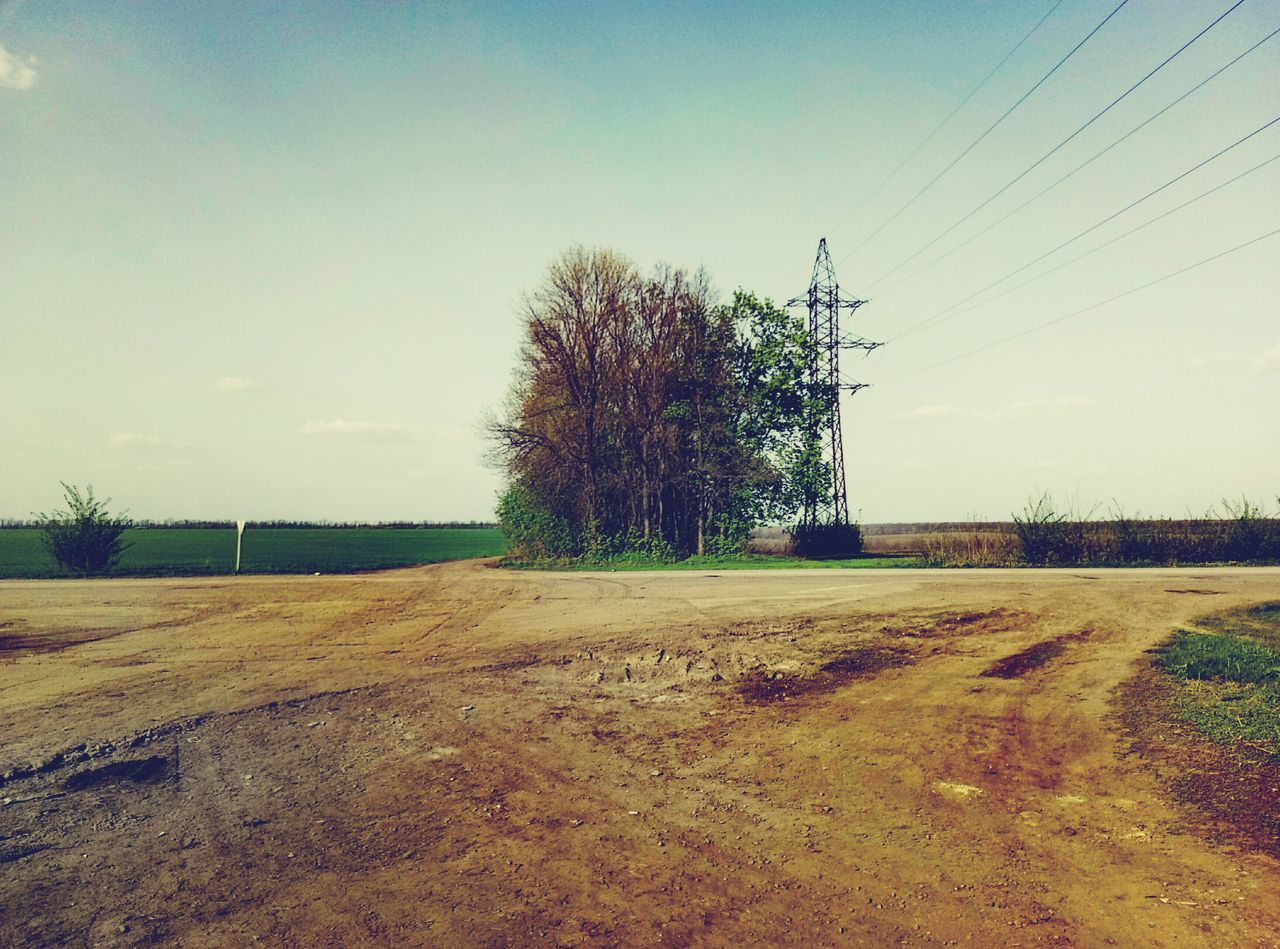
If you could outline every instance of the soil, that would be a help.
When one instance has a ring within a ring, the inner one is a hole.
[[[1186,814],[1186,825],[1212,840],[1260,851],[1280,860],[1280,761],[1266,751],[1241,742],[1228,747],[1210,740],[1176,715],[1174,682],[1147,663],[1121,690],[1120,717],[1132,738],[1131,751],[1155,769],[1163,785],[1175,799],[1194,806]]]
[[[1093,630],[1086,629],[1074,634],[1067,634],[1034,644],[1014,654],[1001,658],[981,673],[982,676],[1008,679],[1019,678],[1046,665],[1064,654],[1071,645],[1089,637]]]
[[[1160,707],[1145,653],[1204,610],[1204,599],[1172,591],[1213,592],[1215,610],[1280,598],[1280,569],[879,571],[567,574],[503,571],[471,562],[358,576],[0,582],[0,945],[488,945],[887,944],[1280,945],[1280,867],[1271,824],[1241,834],[1231,821],[1268,789],[1230,783],[1217,802],[1180,789],[1182,742],[1154,741],[1171,723]],[[1195,783],[1209,791],[1226,786],[1204,759]],[[982,675],[1004,661],[1015,676]]]

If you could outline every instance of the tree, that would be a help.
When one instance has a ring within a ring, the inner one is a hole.
[[[113,568],[128,545],[122,543],[122,534],[132,523],[124,516],[112,517],[107,510],[108,501],[95,498],[91,484],[82,495],[78,488],[63,482],[63,487],[67,510],[37,515],[37,522],[42,533],[42,541],[56,561],[66,570],[80,576],[105,573]]]
[[[813,421],[830,404],[807,380],[814,349],[801,319],[741,291],[729,306],[718,305],[708,276],[661,265],[645,277],[625,258],[611,251],[573,248],[552,263],[542,284],[525,298],[522,361],[503,413],[489,424],[496,459],[509,478],[498,512],[517,556],[594,557],[630,551],[662,556],[726,551],[741,546],[756,523],[792,517],[814,485],[826,483]]]
[[[750,516],[757,522],[784,522],[794,517],[810,495],[819,496],[830,485],[830,472],[822,457],[820,434],[826,427],[835,397],[828,385],[810,383],[809,367],[816,355],[815,344],[809,335],[804,319],[740,289],[735,295],[731,310],[738,336],[736,378],[743,402],[738,436],[758,459],[759,467],[752,497],[755,505]]]

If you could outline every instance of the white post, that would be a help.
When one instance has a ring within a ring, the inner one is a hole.
[[[235,573],[238,573],[240,568],[242,539],[243,534],[246,524],[244,520],[237,520],[237,542],[235,566]]]

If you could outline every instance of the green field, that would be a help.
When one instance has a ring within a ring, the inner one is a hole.
[[[505,552],[505,539],[498,529],[404,528],[275,528],[254,530],[251,524],[244,534],[241,573],[340,573],[500,555]],[[213,575],[233,572],[236,540],[233,529],[141,528],[127,531],[123,537],[129,546],[114,574],[118,575]],[[0,531],[0,579],[64,576],[42,544],[38,529],[8,529]]]

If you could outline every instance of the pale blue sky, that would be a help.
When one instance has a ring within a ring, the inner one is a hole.
[[[804,290],[818,237],[828,237],[843,285],[856,294],[1005,183],[1232,5],[1230,1],[1134,0],[968,157],[856,254],[849,252],[999,116],[1119,2],[1065,0],[1014,57],[914,160],[849,218],[866,196],[1054,4],[1045,2],[746,3],[100,4],[0,2],[0,353],[0,517],[54,507],[58,480],[92,484],[140,517],[489,518],[500,477],[483,465],[477,418],[504,395],[518,344],[517,302],[557,253],[575,242],[616,248],[647,268],[659,260],[709,270],[726,297],[739,285],[779,301]],[[1200,511],[1225,494],[1273,499],[1280,490],[1279,236],[1052,328],[922,373],[911,371],[1052,319],[1280,227],[1280,161],[1157,224],[1022,290],[849,362],[848,375],[877,385],[844,404],[851,500],[868,521],[1004,516],[1041,488],[1154,514]],[[1072,143],[911,266],[876,285],[854,328],[885,340],[1007,273],[1280,114],[1280,38],[1271,41],[1055,191],[900,288],[884,288],[1051,182],[1279,26],[1280,10],[1272,0],[1251,0]],[[1280,152],[1279,124],[1069,248],[1084,251]]]

